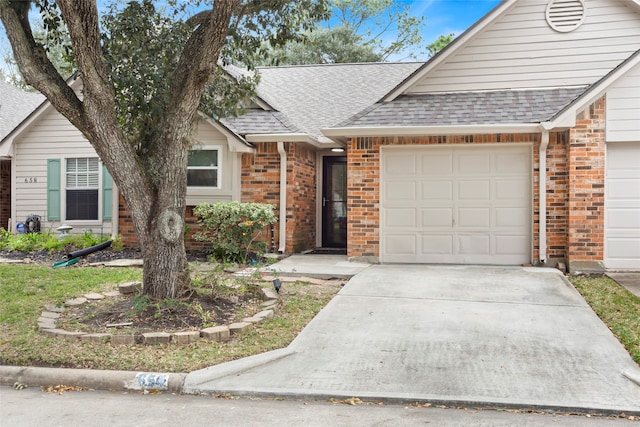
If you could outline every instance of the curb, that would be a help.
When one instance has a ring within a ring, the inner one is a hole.
[[[187,373],[155,373],[126,371],[54,368],[0,366],[0,385],[6,385],[11,386],[16,383],[37,387],[63,384],[71,386],[75,386],[98,390],[139,391],[144,390],[160,390],[175,393],[181,393],[183,384]]]

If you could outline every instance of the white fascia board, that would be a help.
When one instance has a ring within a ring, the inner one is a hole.
[[[4,160],[11,159],[11,156],[12,158],[14,153],[13,146],[13,138],[10,139],[12,140],[7,140],[2,144],[0,144],[0,160]]]
[[[540,133],[540,123],[531,123],[529,124],[500,124],[478,125],[423,126],[407,127],[352,127],[323,129],[322,132],[329,137],[354,137],[383,136],[409,136],[432,135],[456,135],[479,134],[516,133]]]
[[[503,0],[503,2],[497,6],[487,15],[463,33],[452,42],[449,49],[445,48],[437,54],[421,68],[406,80],[398,85],[390,92],[382,98],[380,102],[389,102],[395,99],[441,64],[454,54],[468,42],[473,39],[485,29],[490,24],[513,6],[517,0]]]

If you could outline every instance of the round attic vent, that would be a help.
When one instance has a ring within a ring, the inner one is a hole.
[[[545,14],[548,25],[553,29],[559,32],[569,32],[578,28],[584,21],[586,14],[586,9],[582,0],[551,0],[547,6]]]

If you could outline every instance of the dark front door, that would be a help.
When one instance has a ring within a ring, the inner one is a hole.
[[[347,242],[347,158],[343,156],[337,157],[327,156],[323,158],[323,177],[322,212],[322,246],[326,248],[346,248]]]

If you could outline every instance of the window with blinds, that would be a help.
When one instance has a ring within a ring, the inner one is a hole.
[[[66,162],[66,220],[98,220],[99,174],[99,161],[97,157],[89,158],[68,158]]]

